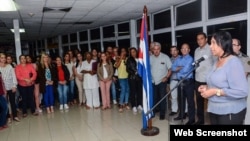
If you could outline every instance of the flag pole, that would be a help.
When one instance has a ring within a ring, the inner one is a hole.
[[[158,135],[160,131],[159,128],[152,126],[152,118],[150,118],[149,120],[148,118],[147,124],[148,122],[147,126],[148,125],[146,129],[144,128],[141,129],[141,134],[147,136],[153,136]],[[144,14],[146,18],[146,22],[145,20],[146,24],[147,22],[147,15],[148,17],[147,12],[147,8],[145,4],[143,11]],[[146,25],[146,30],[147,28],[146,32],[146,36],[148,39],[148,24],[147,24]],[[143,116],[147,116],[144,112],[143,115]],[[148,43],[148,40],[147,41]]]

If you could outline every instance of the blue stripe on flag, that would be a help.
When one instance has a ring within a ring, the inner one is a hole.
[[[151,73],[149,57],[149,53],[147,27],[147,18],[145,14],[143,14],[141,25],[140,41],[139,54],[138,72],[141,77],[142,77],[143,82],[143,112],[142,117],[143,125],[143,129],[146,129],[148,126],[148,121],[153,115],[153,113],[146,114],[153,106],[153,93],[152,84]]]

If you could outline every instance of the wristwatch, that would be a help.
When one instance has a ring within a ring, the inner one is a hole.
[[[217,89],[216,91],[216,95],[219,96],[221,96],[221,89]]]

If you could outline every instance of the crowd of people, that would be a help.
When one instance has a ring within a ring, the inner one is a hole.
[[[7,123],[13,121],[20,122],[18,111],[22,114],[23,118],[28,116],[28,108],[32,115],[36,116],[44,110],[48,114],[53,113],[58,102],[59,110],[69,110],[71,105],[75,105],[84,106],[87,110],[92,109],[96,109],[107,110],[112,108],[112,104],[117,105],[120,113],[131,109],[135,113],[143,110],[142,99],[142,79],[137,73],[138,52],[137,48],[131,47],[129,49],[114,47],[107,47],[105,52],[98,52],[95,48],[90,52],[68,51],[64,54],[63,58],[59,57],[51,58],[48,54],[42,53],[36,60],[28,55],[20,55],[19,60],[21,64],[15,64],[10,56],[0,52],[0,113],[0,130],[7,128]],[[151,42],[150,47],[150,61],[153,86],[154,105],[167,94],[169,84],[171,91],[170,99],[171,101],[171,111],[168,116],[173,116],[177,115],[173,120],[181,120],[188,117],[188,121],[185,125],[200,125],[205,123],[205,118],[204,114],[207,107],[211,124],[243,124],[246,113],[247,104],[246,99],[248,92],[247,76],[250,72],[249,59],[247,56],[240,52],[240,41],[237,39],[233,39],[229,33],[224,31],[213,34],[210,46],[205,32],[198,33],[196,37],[198,46],[194,52],[194,56],[189,55],[191,50],[189,43],[183,43],[180,47],[180,53],[177,46],[171,46],[170,51],[171,57],[161,51],[161,44],[158,42]],[[164,121],[167,107],[166,100],[164,100],[154,109],[154,113],[159,113],[159,119]],[[205,55],[205,60],[197,64],[194,62]],[[9,102],[10,108],[7,107]]]

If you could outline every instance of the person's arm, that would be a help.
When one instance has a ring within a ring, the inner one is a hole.
[[[226,69],[226,74],[228,82],[229,87],[223,88],[222,87],[222,92],[224,92],[226,96],[233,98],[240,98],[247,97],[248,93],[249,86],[248,85],[247,80],[246,78],[244,69],[240,61],[241,60],[235,59],[228,62],[231,63],[227,65],[225,69]],[[237,71],[234,71],[236,70],[231,68],[237,68]]]
[[[101,80],[102,81],[103,80],[103,76],[101,75],[102,67],[99,66],[99,62],[98,64],[97,67],[97,75],[100,81]]]
[[[32,74],[32,75],[31,79],[30,77],[31,81],[35,81],[35,80],[37,76],[37,72],[34,67],[35,66],[31,65],[29,67]]]

